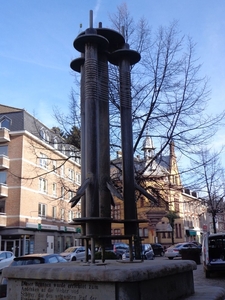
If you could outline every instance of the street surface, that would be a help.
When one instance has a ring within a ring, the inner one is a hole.
[[[199,265],[197,265],[197,270],[195,270],[193,271],[194,283],[195,287],[198,286],[204,286],[221,287],[225,289],[225,272],[223,273],[218,273],[212,274],[210,278],[205,278],[205,274],[203,269],[203,265],[201,264]],[[168,258],[162,257],[155,257],[155,260],[168,260]],[[181,260],[180,258],[176,258],[173,260]]]

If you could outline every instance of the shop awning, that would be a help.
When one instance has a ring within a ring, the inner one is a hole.
[[[196,231],[194,230],[186,230],[186,235],[189,236],[196,236]]]

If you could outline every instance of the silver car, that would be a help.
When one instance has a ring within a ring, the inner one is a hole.
[[[83,246],[73,246],[68,248],[63,252],[59,254],[64,257],[67,261],[75,261],[77,260],[84,261],[86,256],[85,247]],[[91,257],[91,252],[89,248],[88,250],[88,259],[92,258]]]
[[[10,251],[0,251],[0,271],[1,273],[4,268],[9,266],[15,257],[13,253]]]
[[[168,257],[168,259],[172,259],[171,260],[176,257],[181,257],[180,250],[184,249],[197,248],[198,248],[194,243],[190,242],[183,242],[185,243],[180,243],[173,245],[166,249],[165,253],[165,257]]]

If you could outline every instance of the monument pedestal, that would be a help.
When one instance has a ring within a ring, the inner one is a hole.
[[[97,263],[93,265],[76,262],[54,264],[32,265],[17,267],[8,267],[3,270],[3,277],[8,277],[7,295],[7,299],[24,300],[44,300],[48,299],[55,300],[148,300],[152,299],[163,300],[174,300],[194,294],[193,270],[197,268],[195,262],[178,260],[170,261],[165,259],[160,261],[159,260],[139,262],[115,261],[107,261],[106,264]]]

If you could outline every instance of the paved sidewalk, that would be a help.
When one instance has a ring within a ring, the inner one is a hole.
[[[195,288],[195,294],[191,296],[184,298],[186,300],[224,300],[225,298],[225,289],[224,289],[220,287],[204,286],[200,286]]]
[[[195,294],[191,296],[185,298],[182,300],[225,300],[225,272],[223,273],[212,274],[210,278],[206,278],[204,272],[202,263],[199,265],[197,265],[197,269],[193,271]],[[164,257],[156,257],[156,260],[166,260],[166,258]],[[174,259],[177,261],[181,260],[180,258],[176,258],[178,259]]]
[[[191,300],[225,300],[225,273],[216,273],[211,275],[211,278],[206,278],[205,275],[202,264],[198,265],[197,264],[197,269],[193,271],[195,294],[184,299]]]

